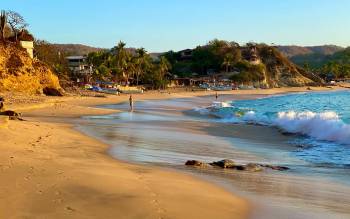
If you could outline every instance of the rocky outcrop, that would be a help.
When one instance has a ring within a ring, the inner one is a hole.
[[[236,165],[234,161],[228,159],[224,159],[226,160],[217,161],[210,164],[211,165],[220,167],[225,168],[234,168]]]
[[[47,87],[43,88],[43,93],[47,96],[63,96],[63,94],[62,90],[61,90],[54,88],[50,87]]]
[[[6,111],[4,111],[0,112],[0,116],[8,116],[9,120],[16,120],[25,121],[22,118],[21,114],[14,111],[8,110]]]
[[[8,42],[6,45],[0,43],[0,91],[22,92],[28,94],[42,94],[44,88],[55,89],[59,91],[62,90],[59,84],[59,81],[57,77],[50,69],[47,65],[35,59],[31,59],[25,49],[21,48],[18,44]]]
[[[187,166],[202,167],[206,167],[209,165],[205,163],[200,161],[194,160],[189,160],[184,164]]]
[[[266,83],[267,83],[268,87],[274,87],[297,86],[303,86],[321,84],[324,82],[318,76],[304,70],[293,63],[284,56],[276,49],[273,47],[262,45],[258,46],[259,56],[262,61],[262,63],[265,67],[266,71],[264,75]]]
[[[223,160],[217,161],[211,163],[207,163],[200,161],[194,160],[190,160],[185,163],[186,166],[203,167],[208,167],[212,166],[213,167],[217,167],[225,169],[229,169],[241,171],[246,171],[255,172],[262,171],[266,169],[268,169],[280,171],[284,171],[289,170],[289,168],[284,166],[277,166],[265,164],[252,163],[244,164],[236,164],[234,161],[227,159]]]

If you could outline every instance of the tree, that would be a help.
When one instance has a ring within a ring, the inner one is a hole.
[[[6,37],[5,34],[5,32],[7,24],[7,18],[6,13],[5,11],[1,11],[0,18],[0,36],[2,41],[4,42]]]
[[[27,27],[28,25],[23,17],[23,16],[16,12],[10,10],[6,12],[7,20],[7,21],[11,28],[14,33],[16,41],[17,41],[17,37],[19,32]]]
[[[35,52],[34,50],[35,57],[37,57],[40,61],[44,62],[49,65],[60,78],[68,76],[69,70],[68,66],[68,62],[65,58],[66,54],[60,51],[53,45],[43,40],[37,40],[34,42],[35,46]]]
[[[100,67],[99,65],[95,71],[94,70],[93,77],[96,79],[100,80],[104,80],[106,77],[110,77],[110,74],[111,70],[103,64],[100,65]]]
[[[224,62],[223,61],[222,65],[225,66],[226,73],[228,73],[231,67],[233,66],[234,62],[234,58],[233,54],[229,53],[225,55]]]
[[[129,84],[129,80],[133,69],[131,65],[131,61],[132,57],[131,53],[126,50],[125,47],[126,44],[124,42],[120,41],[117,46],[116,49],[116,66],[122,74],[126,81],[126,84]]]
[[[156,78],[155,77],[156,81],[154,82],[158,83],[155,85],[159,88],[163,87],[164,88],[166,84],[166,80],[165,76],[169,71],[171,69],[171,65],[169,61],[163,56],[162,56],[159,61],[159,62],[156,66],[155,70]]]
[[[134,59],[135,68],[136,84],[139,85],[140,76],[141,78],[146,72],[148,70],[151,68],[151,58],[147,53],[147,52],[144,48],[136,49],[137,55]]]

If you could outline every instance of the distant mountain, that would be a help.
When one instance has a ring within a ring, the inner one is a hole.
[[[85,45],[79,44],[53,44],[58,50],[68,55],[87,55],[88,53],[100,51],[105,50],[104,48],[98,48]]]
[[[336,52],[343,50],[344,48],[339,46],[333,45],[313,46],[307,46],[305,47],[301,46],[297,46],[291,45],[293,46],[277,46],[277,49],[284,55],[289,58],[296,56],[303,55],[315,54],[327,55],[331,55],[335,53]]]
[[[160,56],[164,54],[164,53],[155,52],[153,53],[149,53],[149,54],[152,58],[152,59],[156,60],[159,59]]]
[[[310,46],[306,47],[298,46],[279,46],[277,47],[279,51],[287,57],[293,62],[298,65],[301,66],[307,63],[309,66],[314,67],[319,67],[326,63],[328,61],[329,57],[339,52],[344,51],[345,48],[339,46],[333,45],[325,45],[323,46]]]

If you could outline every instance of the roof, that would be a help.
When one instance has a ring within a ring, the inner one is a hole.
[[[66,58],[66,59],[71,60],[85,59],[85,57],[83,56],[69,56],[67,57]]]

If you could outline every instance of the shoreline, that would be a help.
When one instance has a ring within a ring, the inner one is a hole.
[[[248,205],[245,201],[216,186],[187,175],[154,168],[120,162],[109,156],[106,152],[109,146],[74,130],[74,119],[84,115],[108,114],[113,111],[89,107],[93,105],[122,102],[126,100],[126,96],[103,99],[80,98],[56,103],[45,105],[45,109],[31,106],[22,111],[27,122],[9,121],[6,127],[0,129],[3,143],[0,147],[3,152],[0,156],[1,164],[0,181],[0,217],[5,218],[133,218],[185,218],[189,217],[202,218],[246,218]]]
[[[51,103],[44,103],[25,107],[13,105],[11,109],[19,109],[23,111],[27,122],[8,121],[0,131],[5,145],[0,147],[5,153],[1,154],[1,179],[5,179],[0,182],[0,216],[7,218],[35,217],[66,218],[94,218],[99,217],[110,218],[118,216],[122,218],[177,218],[192,217],[211,218],[215,217],[228,218],[247,218],[250,204],[215,185],[203,181],[195,177],[173,171],[169,173],[160,168],[148,167],[122,162],[111,157],[106,152],[109,146],[79,132],[74,129],[74,120],[85,115],[99,115],[112,113],[116,111],[91,107],[106,104],[115,104],[127,101],[128,95],[118,97],[98,98],[62,98],[53,99]],[[220,94],[238,94],[242,98],[252,98],[256,96],[309,91],[305,88],[219,92]],[[216,92],[193,92],[170,94],[149,93],[134,95],[136,100],[177,98],[214,95]],[[139,206],[138,210],[133,209],[135,205]],[[17,215],[10,214],[16,210]],[[15,187],[11,182],[16,181]],[[174,194],[173,191],[182,191]]]

